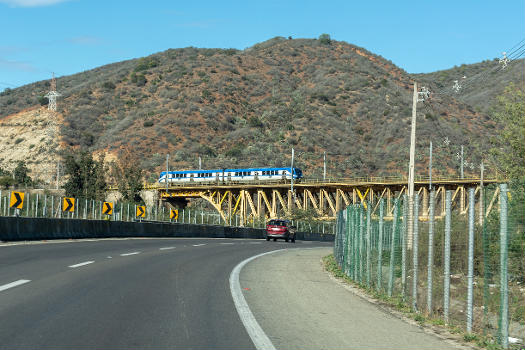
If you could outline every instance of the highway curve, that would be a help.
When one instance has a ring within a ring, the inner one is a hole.
[[[302,242],[295,244],[256,240],[208,239],[128,239],[124,240],[102,240],[67,242],[49,242],[0,246],[0,349],[68,348],[111,349],[133,348],[138,349],[182,348],[189,349],[217,348],[240,349],[254,349],[253,344],[240,319],[233,301],[228,280],[232,269],[246,258],[271,250],[296,247],[329,246],[329,243]]]

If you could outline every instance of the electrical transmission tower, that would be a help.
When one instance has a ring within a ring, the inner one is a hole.
[[[53,72],[53,75],[51,83],[51,88],[49,92],[44,96],[47,97],[49,101],[48,106],[48,110],[56,111],[57,106],[56,103],[56,98],[62,95],[56,91],[56,80]]]

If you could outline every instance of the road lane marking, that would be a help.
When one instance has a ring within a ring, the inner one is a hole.
[[[140,252],[132,252],[128,253],[120,254],[120,256],[128,256],[140,254]]]
[[[23,280],[18,280],[4,285],[0,286],[0,292],[17,286],[30,282],[30,280],[26,280],[22,279]]]
[[[194,244],[193,246],[195,247],[207,245],[205,244]]]
[[[249,307],[244,297],[239,280],[239,276],[242,269],[247,263],[262,256],[286,250],[287,249],[280,249],[256,255],[244,260],[236,266],[232,271],[229,278],[230,289],[234,303],[240,318],[255,347],[259,350],[276,350],[272,342],[259,325]]]
[[[219,244],[223,245],[233,245],[236,243],[228,243],[227,243],[224,242]]]
[[[170,250],[176,248],[174,247],[163,247],[159,248],[159,250]]]
[[[94,263],[96,261],[88,261],[84,262],[73,265],[68,266],[68,267],[73,268],[75,268],[83,266]]]
[[[262,244],[262,242],[250,242],[250,244]]]

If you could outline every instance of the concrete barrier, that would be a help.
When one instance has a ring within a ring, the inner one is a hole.
[[[42,240],[63,239],[138,237],[180,237],[225,238],[242,238],[261,239],[265,237],[265,229],[222,226],[200,225],[171,223],[145,222],[132,222],[97,220],[62,219],[46,218],[0,217],[0,241]],[[310,241],[333,241],[333,235],[325,235],[312,233],[298,232],[295,239]]]

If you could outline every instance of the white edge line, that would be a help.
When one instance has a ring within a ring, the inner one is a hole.
[[[254,345],[259,350],[277,350],[266,334],[262,329],[256,320],[247,303],[242,292],[239,280],[239,276],[242,269],[247,263],[262,256],[286,250],[287,249],[280,249],[256,255],[244,260],[236,266],[232,271],[229,278],[230,289],[234,303],[240,318]]]
[[[78,267],[83,266],[94,263],[94,261],[87,261],[85,262],[84,262],[73,265],[68,266],[68,267],[73,268],[74,268]]]
[[[21,279],[4,285],[0,286],[0,291],[2,291],[18,286],[32,281],[28,280]]]
[[[176,248],[174,247],[163,247],[159,248],[159,250],[170,250]]]
[[[120,254],[120,256],[128,256],[133,255],[140,254],[140,252],[130,252],[132,253],[128,253]]]

